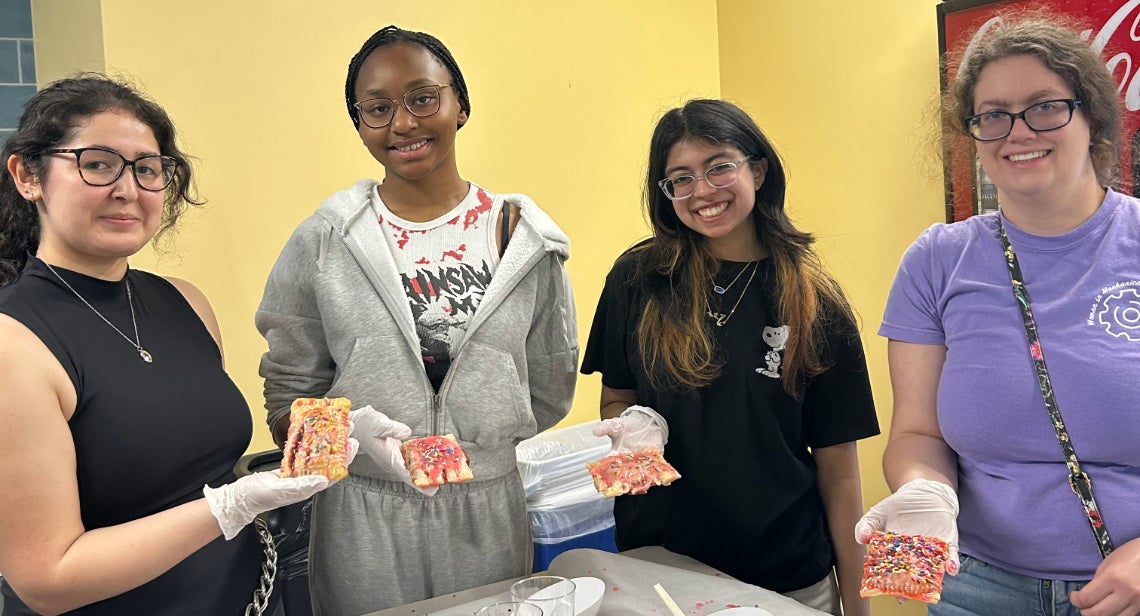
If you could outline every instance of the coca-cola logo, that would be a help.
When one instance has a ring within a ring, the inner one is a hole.
[[[1102,53],[1112,38],[1131,15],[1132,20],[1127,32],[1129,43],[1121,46],[1130,49],[1133,43],[1140,41],[1137,31],[1140,24],[1140,11],[1136,11],[1140,4],[1140,0],[1130,0],[1118,8],[1105,23],[1092,41],[1090,47],[1098,53]],[[1120,51],[1107,60],[1106,65],[1114,76],[1118,75],[1118,68],[1123,67],[1119,80],[1118,91],[1124,92],[1124,101],[1127,111],[1135,111],[1140,108],[1140,71],[1135,69],[1131,54],[1127,51]],[[1082,32],[1082,38],[1088,39],[1090,31]]]

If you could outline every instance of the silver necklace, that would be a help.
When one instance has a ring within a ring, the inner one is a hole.
[[[747,268],[747,264],[744,265],[733,279],[727,286],[723,287],[716,283],[715,277],[714,277],[712,290],[719,295],[724,295],[740,278],[743,273]]]
[[[125,277],[128,301],[134,329],[135,339],[133,341],[96,309],[71,286],[51,265],[44,261],[44,263],[48,268],[65,286],[69,290],[84,304],[117,333],[136,348],[141,359],[147,363],[153,363],[153,357],[147,350],[142,347],[140,342],[135,312],[133,308],[133,300],[130,282]]]
[[[752,271],[735,303],[727,314],[712,310],[711,304],[708,303],[708,299],[706,296],[706,315],[714,320],[716,327],[723,327],[733,315],[743,299],[755,275],[759,265],[759,260],[754,265]]]

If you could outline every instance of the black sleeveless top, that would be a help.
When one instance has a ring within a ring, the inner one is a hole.
[[[19,281],[0,291],[0,312],[15,318],[37,335],[57,358],[73,382],[78,402],[69,424],[76,449],[78,486],[82,520],[87,530],[124,523],[200,498],[203,485],[217,486],[234,480],[232,467],[248,446],[252,433],[252,416],[240,391],[224,371],[216,342],[181,293],[162,277],[131,269],[124,280],[110,282],[55,268],[79,294],[128,337],[135,337],[125,286],[129,278],[141,345],[153,355],[153,363],[144,362],[132,343],[125,340],[69,291],[39,258],[30,257]],[[174,614],[240,614],[251,598],[258,580],[261,552],[254,532],[248,528],[231,541],[218,538],[155,580],[122,595],[67,613],[75,615]],[[2,585],[4,616],[32,614],[5,581]]]

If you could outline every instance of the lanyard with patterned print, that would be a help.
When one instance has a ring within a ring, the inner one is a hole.
[[[1069,470],[1068,479],[1070,486],[1081,502],[1102,556],[1107,557],[1114,549],[1105,524],[1100,514],[1099,508],[1093,496],[1090,478],[1081,468],[1059,409],[1045,362],[1035,320],[1031,310],[1028,294],[1023,281],[1023,276],[1015,253],[1011,245],[999,214],[998,221],[1000,235],[1011,279],[1014,296],[1020,308],[1029,345],[1030,355],[1034,364],[1040,389]]]

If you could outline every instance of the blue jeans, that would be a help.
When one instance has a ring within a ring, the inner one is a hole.
[[[993,616],[1079,616],[1080,611],[1071,605],[1069,598],[1070,592],[1082,588],[1088,581],[1063,581],[1039,579],[1015,573],[966,555],[962,553],[959,573],[955,576],[946,576],[940,602],[928,607],[929,616],[965,616],[970,615]]]

